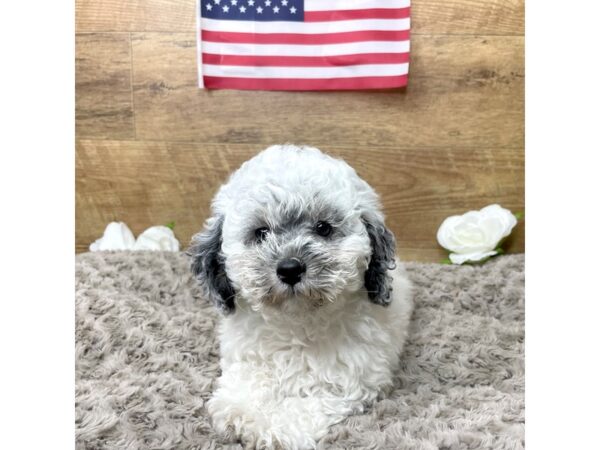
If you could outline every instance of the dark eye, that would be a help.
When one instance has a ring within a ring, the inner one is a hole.
[[[321,236],[325,237],[330,236],[333,230],[332,226],[327,222],[323,221],[318,221],[315,227],[315,229],[316,233]]]
[[[270,230],[268,227],[260,227],[255,230],[255,236],[258,242],[262,242],[266,237]]]

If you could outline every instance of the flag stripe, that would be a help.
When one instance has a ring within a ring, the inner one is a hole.
[[[294,90],[298,91],[313,90],[345,90],[368,89],[386,89],[406,86],[408,79],[408,75],[400,75],[398,76],[384,76],[341,78],[320,79],[262,78],[246,78],[220,77],[204,76],[204,82],[206,88],[214,89],[268,90],[285,90],[289,91]]]
[[[201,30],[227,32],[252,33],[266,34],[267,33],[296,33],[309,34],[349,32],[353,31],[374,30],[400,31],[410,29],[410,18],[396,19],[376,19],[354,20],[327,22],[313,22],[309,23],[280,21],[278,22],[261,22],[234,20],[220,20],[201,18]]]
[[[319,79],[334,78],[366,77],[371,76],[388,76],[403,75],[408,73],[408,63],[401,64],[365,65],[344,66],[322,67],[287,67],[265,66],[254,67],[242,66],[232,66],[203,64],[203,70],[204,76],[246,78],[303,78],[308,79],[315,78]]]
[[[410,16],[410,8],[393,9],[382,8],[358,10],[340,10],[318,11],[305,11],[304,18],[306,22],[321,22],[345,20],[368,19],[389,19],[394,18],[398,19],[407,18]]]
[[[371,41],[394,41],[409,40],[409,30],[397,31],[357,31],[341,33],[312,34],[280,33],[261,34],[249,33],[217,32],[213,31],[202,30],[201,36],[204,42],[236,43],[257,44],[267,44],[316,45]]]
[[[290,67],[322,67],[367,64],[397,64],[409,62],[409,53],[381,53],[361,54],[343,55],[323,57],[281,56],[249,56],[212,54],[204,53],[201,60],[206,64],[217,65],[248,66],[267,66]]]
[[[231,55],[254,56],[329,56],[344,55],[362,53],[405,53],[409,51],[410,41],[387,41],[363,42],[340,44],[333,44],[317,46],[313,45],[288,45],[266,44],[242,44],[220,43],[202,41],[203,53]]]
[[[409,7],[410,5],[410,0],[340,0],[304,0],[304,11],[336,10],[365,9],[386,8],[395,9]]]

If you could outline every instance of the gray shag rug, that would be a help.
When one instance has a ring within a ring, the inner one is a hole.
[[[197,285],[190,275],[187,257],[180,253],[130,252],[103,252],[78,255],[76,261],[76,442],[78,449],[239,449],[241,445],[224,443],[212,429],[204,407],[219,371],[218,348],[214,331],[218,313],[201,297]],[[524,255],[498,257],[481,266],[456,266],[414,263],[407,263],[408,272],[416,287],[415,310],[395,389],[387,399],[376,402],[365,414],[351,417],[331,429],[318,445],[319,449],[516,449],[524,448]]]

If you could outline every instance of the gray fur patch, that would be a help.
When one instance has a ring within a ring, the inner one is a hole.
[[[254,232],[257,228],[264,227],[268,227],[271,232],[280,235],[287,234],[291,236],[295,236],[301,234],[305,231],[312,232],[318,221],[326,221],[332,225],[338,236],[345,234],[345,228],[344,215],[334,208],[322,203],[316,211],[314,205],[286,205],[278,204],[276,208],[272,210],[266,207],[256,209],[249,218],[249,222],[244,231],[245,236],[244,243],[249,245],[256,240]]]
[[[215,217],[208,220],[204,231],[194,236],[192,245],[186,253],[192,257],[191,269],[193,273],[204,289],[207,297],[223,312],[227,314],[235,311],[235,292],[227,276],[225,266],[225,261],[221,252],[223,217]]]
[[[381,223],[372,223],[365,219],[363,219],[371,242],[372,252],[370,263],[365,273],[365,286],[370,300],[375,303],[385,306],[389,305],[391,301],[391,278],[387,271],[395,269],[395,239],[393,234]]]

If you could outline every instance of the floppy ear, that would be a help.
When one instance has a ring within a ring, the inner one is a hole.
[[[378,219],[368,219],[363,216],[363,221],[370,239],[372,252],[370,262],[365,273],[365,287],[367,291],[369,299],[374,303],[386,306],[390,304],[392,287],[391,284],[392,278],[388,273],[389,270],[395,269],[395,238],[391,231]]]
[[[207,220],[204,231],[196,235],[192,239],[192,246],[188,249],[187,254],[192,257],[192,262],[191,269],[196,278],[200,283],[204,290],[205,295],[217,306],[217,308],[226,314],[233,312],[235,308],[234,300],[235,292],[227,276],[225,268],[225,259],[221,252],[222,236],[222,229],[224,218],[220,215]]]

